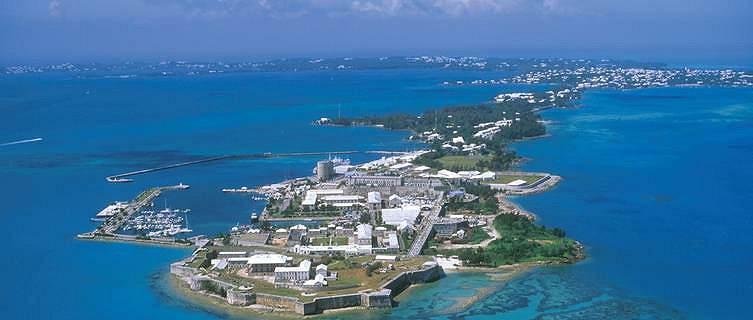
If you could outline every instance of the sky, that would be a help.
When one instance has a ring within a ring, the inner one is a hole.
[[[502,57],[551,57],[626,58],[664,62],[733,63],[753,63],[753,0],[398,0],[73,0],[0,0],[0,63],[156,61],[170,59],[237,61],[286,57],[319,57],[413,55],[476,55]]]

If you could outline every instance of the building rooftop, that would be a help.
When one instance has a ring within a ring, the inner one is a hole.
[[[506,184],[509,186],[519,186],[523,185],[527,183],[525,180],[517,179],[513,181],[512,181]]]
[[[334,195],[343,194],[345,190],[339,189],[313,189],[307,191],[307,194],[312,193],[310,194],[323,195]]]
[[[367,224],[362,224],[357,226],[356,230],[357,238],[360,239],[369,239],[369,241],[372,237],[372,232],[373,228],[371,225]]]
[[[323,199],[325,201],[358,201],[362,199],[363,197],[355,195],[331,195],[327,196],[324,196]]]
[[[248,259],[248,264],[284,264],[288,262],[288,261],[292,261],[292,257],[288,257],[280,254],[259,254],[243,259]],[[235,259],[231,258],[229,259]]]
[[[367,202],[372,204],[376,204],[381,203],[381,195],[379,192],[373,191],[375,192],[369,192],[368,194],[368,198]]]
[[[218,255],[246,255],[246,252],[244,251],[223,251],[218,253],[220,254]]]
[[[302,260],[299,265],[300,266],[290,267],[276,267],[274,270],[275,273],[280,272],[306,272],[310,271],[311,265],[312,264],[310,260]]]
[[[401,222],[406,221],[407,223],[412,225],[418,216],[420,212],[420,206],[405,206],[401,208],[382,209],[382,219],[386,225],[387,224],[397,226],[401,224]]]

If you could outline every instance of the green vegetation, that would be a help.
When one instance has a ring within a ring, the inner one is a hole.
[[[312,238],[311,240],[311,244],[317,246],[328,246],[330,242],[330,238],[326,237],[322,238]]]
[[[370,222],[371,218],[370,214],[367,212],[363,212],[360,214],[359,221],[359,222],[363,224],[368,223]]]
[[[139,194],[135,199],[130,202],[132,203],[136,203],[145,199],[151,195],[152,194],[159,191],[159,189],[157,188],[151,188],[149,189],[148,189]]]
[[[213,238],[216,238],[221,239],[222,245],[227,246],[229,246],[231,242],[231,239],[230,234],[222,233],[224,232],[220,232]]]
[[[347,245],[349,241],[347,237],[319,237],[317,238],[313,238],[311,239],[311,243],[312,245],[321,246],[328,246],[333,245],[331,246],[342,245]]]
[[[286,288],[275,288],[275,284],[263,280],[244,277],[237,275],[233,269],[227,269],[220,274],[220,279],[240,286],[253,287],[255,292],[277,295],[282,296],[294,297],[306,302],[313,300],[314,297],[302,296],[300,291]]]
[[[509,101],[501,103],[448,107],[427,111],[418,116],[405,114],[392,115],[380,117],[340,118],[333,120],[332,124],[349,126],[358,125],[379,125],[387,129],[398,130],[410,130],[416,133],[431,132],[440,134],[445,142],[455,137],[463,137],[466,143],[485,144],[487,148],[476,151],[480,156],[467,156],[465,152],[458,151],[442,148],[443,141],[435,141],[431,146],[434,152],[426,154],[417,159],[414,163],[429,166],[436,169],[461,170],[508,170],[518,158],[513,151],[507,149],[507,144],[513,141],[528,137],[540,136],[546,132],[545,128],[540,122],[540,117],[533,109],[540,106],[523,101]],[[480,130],[476,125],[495,121],[503,119],[516,119],[511,126],[505,128],[488,140],[473,135]],[[543,98],[545,94],[536,93]]]
[[[332,243],[334,245],[347,245],[349,242],[348,238],[346,237],[334,237]]]
[[[483,161],[488,161],[492,158],[491,155],[446,155],[439,158],[435,159],[441,166],[441,168],[447,169],[455,171],[471,170],[475,170],[479,168],[479,163]]]
[[[449,199],[444,208],[448,214],[475,214],[490,215],[498,212],[499,202],[496,196],[496,191],[492,190],[489,186],[483,185],[468,184],[463,186],[466,193],[469,193],[478,196],[478,199],[468,202],[464,202],[457,199]]]
[[[403,246],[401,249],[406,250],[408,250],[411,246],[414,240],[414,236],[409,234],[408,232],[404,232],[406,233],[401,233],[401,235]]]
[[[470,244],[478,244],[485,240],[492,238],[490,237],[488,233],[481,228],[477,227],[475,228],[470,229],[470,233],[466,238]]]
[[[448,250],[441,252],[450,255],[457,255],[468,265],[493,267],[521,262],[534,261],[570,261],[578,256],[578,251],[575,241],[564,237],[566,232],[557,228],[551,229],[533,224],[526,216],[511,214],[502,214],[494,219],[494,226],[503,237],[492,241],[487,247],[474,249]]]
[[[205,284],[205,290],[206,290],[211,293],[216,294],[224,298],[227,297],[227,293],[226,289],[210,281]]]
[[[479,143],[487,143],[487,149],[484,150],[485,154],[475,155],[466,155],[460,152],[455,152],[444,150],[439,146],[433,145],[433,152],[427,153],[421,156],[414,161],[415,164],[428,166],[438,170],[443,169],[454,171],[472,171],[470,170],[484,171],[509,170],[518,158],[513,151],[507,150],[505,144],[492,144],[487,141]]]
[[[366,275],[370,277],[372,276],[373,272],[383,267],[382,263],[380,262],[376,262],[369,264],[366,268]]]
[[[527,184],[531,184],[541,179],[543,176],[535,175],[497,175],[495,180],[482,181],[482,183],[487,184],[506,184],[516,180],[524,180]]]

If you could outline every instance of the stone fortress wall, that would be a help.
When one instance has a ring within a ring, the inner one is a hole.
[[[392,299],[411,285],[435,281],[444,276],[444,270],[438,265],[426,266],[420,270],[404,272],[383,285],[380,290],[355,293],[351,294],[315,298],[310,302],[302,302],[298,298],[259,293],[241,289],[235,285],[204,275],[199,274],[199,269],[183,266],[183,262],[176,262],[171,265],[171,273],[188,284],[192,291],[204,291],[211,287],[222,288],[226,291],[225,301],[231,305],[240,306],[259,305],[281,309],[286,309],[298,314],[307,315],[320,313],[326,310],[354,307],[379,308],[385,308],[392,307]]]

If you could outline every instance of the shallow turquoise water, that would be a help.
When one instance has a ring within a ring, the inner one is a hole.
[[[344,114],[378,114],[400,111],[417,112],[431,106],[484,101],[502,91],[519,91],[522,87],[443,87],[435,85],[446,79],[500,78],[499,74],[427,70],[333,73],[264,73],[192,78],[78,79],[68,75],[43,75],[0,78],[0,142],[42,137],[45,141],[0,148],[0,187],[4,202],[0,228],[6,236],[6,261],[0,268],[8,277],[0,294],[4,313],[11,318],[89,319],[94,318],[171,318],[200,319],[224,317],[187,304],[163,288],[168,263],[188,254],[186,250],[75,241],[72,235],[93,228],[88,219],[109,202],[129,199],[146,187],[184,182],[193,185],[189,191],[166,193],[169,206],[192,208],[191,228],[207,234],[226,230],[260,205],[241,195],[222,194],[219,188],[261,184],[310,173],[316,158],[216,162],[139,176],[134,183],[115,186],[103,181],[106,175],[211,155],[238,152],[274,152],[336,150],[410,149],[416,147],[402,140],[406,133],[364,128],[317,128],[307,124],[320,116],[335,116],[340,102]],[[583,109],[545,112],[553,137],[515,145],[520,154],[535,159],[524,168],[552,172],[566,178],[555,190],[544,194],[515,199],[542,218],[541,223],[564,227],[571,236],[588,244],[589,261],[572,266],[537,269],[459,313],[445,313],[456,298],[474,294],[471,288],[491,285],[483,274],[450,275],[447,279],[412,290],[412,296],[387,314],[394,318],[449,318],[508,319],[623,318],[753,318],[745,303],[753,298],[751,219],[751,172],[753,93],[750,89],[695,88],[592,92],[585,96]],[[368,160],[370,156],[357,156],[354,161]]]

